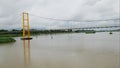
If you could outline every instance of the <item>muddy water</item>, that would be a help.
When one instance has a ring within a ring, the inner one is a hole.
[[[120,42],[119,36],[120,38],[120,33],[116,32],[111,35],[110,34],[106,32],[106,33],[87,34],[82,33],[64,34],[45,35],[43,35],[33,36],[33,40],[31,40],[28,44],[28,41],[25,41],[26,43],[23,44],[24,41],[22,41],[21,41],[19,37],[15,38],[18,41],[14,43],[4,44],[0,44],[0,68],[39,68],[120,68]]]

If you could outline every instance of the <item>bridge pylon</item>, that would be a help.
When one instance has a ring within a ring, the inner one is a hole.
[[[30,29],[29,18],[29,14],[27,12],[23,12],[22,15],[22,29],[23,37],[20,39],[24,40],[28,40],[33,38],[30,38]]]

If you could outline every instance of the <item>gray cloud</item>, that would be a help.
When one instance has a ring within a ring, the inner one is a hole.
[[[31,14],[39,16],[46,17],[62,19],[80,20],[92,20],[103,19],[118,18],[119,16],[119,0],[23,0],[15,1],[17,0],[12,0],[4,1],[6,0],[1,0],[0,3],[0,29],[21,28],[21,13],[24,11],[26,11],[30,13]],[[30,24],[32,28],[55,28],[70,27],[79,27],[90,26],[94,26],[99,25],[97,26],[106,25],[114,25],[114,24],[118,25],[119,22],[118,21],[116,22],[111,21],[107,22],[72,22],[68,23],[67,21],[53,21],[49,20],[41,19],[37,17],[34,17],[30,15]]]

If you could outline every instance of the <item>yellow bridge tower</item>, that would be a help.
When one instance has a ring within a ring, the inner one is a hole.
[[[22,15],[22,27],[23,37],[20,39],[24,40],[33,39],[31,38],[30,37],[30,29],[29,18],[29,14],[25,12],[23,12]]]

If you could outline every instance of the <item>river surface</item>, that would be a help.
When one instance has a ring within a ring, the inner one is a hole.
[[[33,40],[29,41],[24,41],[20,40],[20,37],[15,37],[16,40],[18,40],[14,43],[4,44],[0,44],[0,68],[120,68],[120,34],[119,32],[115,32],[112,34],[111,35],[107,32],[92,34],[77,33],[67,34],[61,34],[45,35],[41,35],[33,36]],[[25,42],[27,43],[22,43]]]

